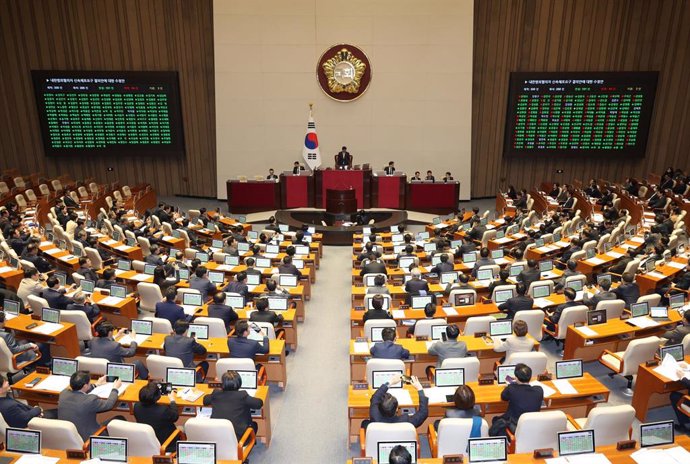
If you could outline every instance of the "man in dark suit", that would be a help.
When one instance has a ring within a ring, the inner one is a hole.
[[[558,282],[555,287],[555,290],[561,290],[565,285],[566,280],[568,277],[579,276],[585,276],[577,270],[577,262],[572,260],[568,260],[566,264],[566,268],[562,275],[561,279]]]
[[[10,389],[10,385],[8,380],[4,376],[0,375],[0,415],[10,427],[19,428],[27,428],[28,423],[32,418],[42,416],[43,411],[39,406],[32,407],[13,398],[8,396]]]
[[[125,347],[120,344],[113,338],[123,336],[125,329],[119,329],[115,335],[115,328],[110,321],[104,321],[96,327],[97,337],[91,340],[89,345],[91,350],[90,357],[95,358],[103,358],[113,363],[126,363],[125,358],[130,358],[136,355],[137,347],[137,343],[132,341],[129,347]],[[148,378],[148,370],[142,361],[135,359],[134,363],[139,378],[144,380]],[[130,336],[134,339],[137,334],[132,331]]]
[[[623,274],[627,266],[630,262],[634,260],[637,253],[633,248],[629,248],[627,254],[621,257],[617,263],[609,268],[608,272],[616,274]]]
[[[275,312],[268,309],[269,306],[267,298],[260,298],[255,302],[256,307],[256,311],[252,312],[249,320],[257,322],[267,322],[275,325],[283,322],[283,316]]]
[[[228,283],[228,285],[222,291],[227,292],[236,293],[242,295],[246,300],[249,294],[248,287],[246,283],[247,273],[245,272],[240,272],[235,276],[235,280]]]
[[[208,272],[206,266],[199,266],[196,270],[194,276],[190,278],[189,283],[190,288],[198,290],[201,294],[202,298],[202,301],[206,301],[210,295],[214,295],[217,290],[215,285],[211,283],[207,276]]]
[[[43,293],[43,298],[47,300],[49,308],[60,309],[66,309],[67,305],[73,303],[72,299],[65,296],[65,290],[60,288],[60,282],[56,276],[52,276],[47,279],[46,283],[48,288]]]
[[[370,261],[365,265],[361,268],[360,275],[361,276],[372,273],[379,273],[387,275],[387,270],[385,265],[383,261],[378,258],[378,254],[372,253],[369,257]]]
[[[398,404],[397,399],[388,392],[389,385],[395,385],[401,382],[402,378],[398,376],[381,385],[372,396],[370,400],[370,419],[363,421],[362,428],[366,429],[369,424],[373,422],[392,423],[408,422],[417,427],[421,426],[428,417],[428,399],[425,395],[423,388],[417,377],[412,377],[412,385],[418,392],[418,397],[419,407],[413,415],[403,414],[397,414]]]
[[[405,292],[411,295],[418,295],[422,292],[429,293],[429,286],[427,281],[421,278],[421,272],[418,267],[411,270],[411,279],[406,282],[405,287]]]
[[[668,341],[665,343],[671,345],[674,344],[678,344],[682,343],[684,338],[690,333],[690,311],[686,311],[683,316],[683,318],[679,325],[673,329],[667,331],[660,336]]]
[[[690,393],[690,392],[674,391],[670,393],[670,403],[678,421],[675,425],[676,430],[686,434],[690,432],[690,419],[685,413],[678,410],[677,405],[680,399],[686,394]],[[678,369],[677,374],[680,378],[680,383],[685,389],[690,390],[690,379],[685,371]],[[690,312],[685,312],[687,316]]]
[[[477,241],[481,241],[482,238],[487,229],[483,224],[482,226],[480,220],[475,219],[471,221],[472,227],[468,234],[471,240]]]
[[[262,275],[262,271],[254,267],[255,265],[255,259],[250,257],[245,259],[245,264],[246,268],[244,272],[248,275],[257,275],[261,276]]]
[[[508,385],[501,393],[501,400],[508,403],[507,410],[502,416],[496,416],[493,420],[494,424],[498,419],[503,419],[507,427],[513,432],[521,415],[528,412],[536,412],[540,411],[543,399],[544,392],[542,388],[538,386],[531,386],[529,383],[532,377],[532,371],[530,367],[524,364],[520,363],[515,366],[515,382]],[[501,436],[505,435],[505,429],[501,430],[497,430],[494,436]]]
[[[278,176],[274,173],[274,169],[272,168],[269,169],[269,173],[266,177],[266,180],[274,180],[278,179]]]
[[[440,255],[440,262],[432,268],[431,268],[430,272],[438,275],[439,276],[444,272],[450,272],[454,270],[454,264],[449,262],[448,254],[444,253]]]
[[[268,336],[264,336],[261,343],[255,340],[252,340],[248,338],[250,332],[249,321],[241,320],[236,323],[235,330],[235,336],[228,338],[229,357],[234,358],[249,358],[254,359],[257,354],[267,354],[270,348]]]
[[[145,263],[154,265],[159,266],[163,266],[164,262],[161,256],[161,248],[157,245],[154,244],[150,246],[150,253],[145,259]]]
[[[213,297],[213,302],[208,305],[208,315],[209,317],[222,319],[225,325],[226,331],[229,332],[233,323],[238,320],[238,316],[234,309],[230,306],[225,304],[226,298],[226,294],[223,292],[217,292]]]
[[[171,286],[166,289],[165,294],[165,300],[161,302],[156,303],[155,310],[155,317],[166,319],[170,322],[173,327],[178,320],[190,321],[192,316],[187,316],[184,312],[183,307],[175,303],[175,300],[177,291],[175,287]]]
[[[464,254],[476,251],[477,246],[468,235],[463,237],[463,242],[461,246],[457,250],[455,254],[456,257],[460,257]]]
[[[524,284],[528,290],[530,285],[533,282],[539,281],[541,277],[541,274],[539,270],[537,261],[532,259],[527,261],[527,268],[522,271],[518,275],[516,280]]]
[[[104,289],[109,290],[112,285],[117,285],[117,282],[115,278],[115,270],[110,268],[103,270],[102,279],[97,280],[96,287]]]
[[[294,175],[299,175],[302,173],[300,172],[305,170],[305,168],[297,161],[296,160],[293,164],[292,173]]]
[[[483,266],[492,265],[496,264],[494,259],[490,257],[490,250],[484,246],[480,251],[480,255],[478,260],[476,261],[471,273],[472,277],[477,277],[477,271]]]
[[[553,331],[561,316],[563,311],[567,308],[579,305],[575,300],[576,296],[576,291],[571,288],[566,288],[563,293],[567,301],[559,305],[551,312],[547,311],[548,318],[545,319],[545,324],[549,329]]]
[[[162,396],[157,382],[151,382],[141,388],[139,392],[139,402],[135,403],[133,410],[135,418],[138,423],[143,423],[151,426],[161,444],[165,442],[176,429],[175,424],[179,417],[179,411],[176,402],[176,395],[174,391],[168,395],[169,404],[163,404],[158,402]],[[167,450],[174,450],[175,441]]]
[[[582,246],[584,242],[580,239],[578,238],[571,241],[571,246],[564,252],[562,256],[562,260],[568,262],[566,261],[570,260],[571,256],[575,253],[582,250]]]
[[[369,320],[378,319],[392,319],[391,314],[387,311],[383,309],[384,296],[379,295],[375,295],[371,300],[372,309],[366,311],[363,317],[363,323]]]
[[[67,305],[66,310],[75,311],[83,311],[91,323],[95,322],[98,317],[100,313],[100,309],[89,301],[85,293],[78,291],[73,297],[73,303]]]
[[[282,263],[278,268],[278,274],[290,274],[296,276],[299,280],[302,276],[300,270],[293,264],[291,256],[284,256]]]
[[[425,181],[435,182],[435,178],[431,170],[428,170],[426,174]]]
[[[382,330],[382,336],[383,342],[376,343],[371,347],[370,351],[373,358],[392,359],[398,359],[403,360],[408,359],[410,354],[409,350],[405,349],[401,345],[395,344],[396,334],[396,329],[391,327],[387,327]]]
[[[59,396],[58,407],[58,419],[71,422],[75,425],[80,436],[85,441],[101,427],[97,420],[97,414],[103,412],[111,410],[118,401],[118,389],[121,385],[121,380],[117,380],[113,383],[113,387],[107,399],[102,399],[97,396],[88,394],[92,389],[89,373],[84,371],[77,371],[70,377],[70,388],[62,391]],[[94,385],[99,386],[106,384],[106,376],[102,376]]]
[[[489,296],[492,295],[493,291],[497,286],[506,285],[512,285],[507,279],[511,276],[507,267],[503,268],[499,271],[499,280],[492,281],[488,288],[488,292]]]
[[[336,169],[346,169],[351,168],[352,162],[352,157],[347,150],[347,146],[343,146],[340,152],[335,155],[335,161]]]
[[[393,161],[390,161],[387,166],[383,169],[386,175],[391,176],[395,173],[396,170]]]
[[[600,301],[609,300],[613,300],[618,299],[617,295],[610,291],[611,284],[607,279],[600,284],[601,291],[597,293],[590,298],[588,294],[584,294],[583,303],[594,310]]]
[[[208,371],[209,365],[207,361],[202,361],[196,365],[194,362],[195,355],[206,355],[207,349],[196,341],[194,336],[187,336],[186,333],[189,328],[189,323],[185,321],[177,321],[174,326],[174,333],[165,337],[163,346],[166,356],[174,357],[181,360],[184,367],[191,368],[201,367],[202,373],[197,372],[197,381],[202,381]]]
[[[252,420],[251,410],[260,410],[263,406],[263,401],[250,395],[244,390],[240,390],[242,383],[242,377],[235,371],[228,371],[221,376],[221,390],[214,390],[210,395],[206,395],[203,400],[204,406],[210,406],[212,410],[211,419],[225,419],[231,422],[238,440],[242,437],[249,427],[253,428],[256,433],[259,424]]]
[[[79,263],[80,267],[77,271],[77,273],[83,276],[88,280],[94,281],[94,283],[98,281],[98,276],[92,265],[91,261],[88,257],[84,256],[79,258]]]
[[[534,302],[532,298],[525,295],[527,288],[523,283],[518,283],[516,286],[517,296],[509,299],[497,307],[507,314],[506,319],[513,319],[516,313],[523,310],[531,310]]]
[[[622,276],[622,283],[615,289],[613,291],[617,298],[625,301],[627,307],[636,302],[640,296],[640,290],[639,286],[635,281],[635,276],[631,273],[624,273]]]

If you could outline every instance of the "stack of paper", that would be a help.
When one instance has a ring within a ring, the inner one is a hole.
[[[2,266],[4,267],[0,267],[0,274],[16,270],[16,269],[10,266]]]
[[[446,316],[457,316],[458,314],[457,310],[453,307],[443,307],[443,311],[445,312]]]
[[[686,265],[685,264],[673,261],[671,261],[665,264],[668,266],[677,269],[681,269],[685,268]]]
[[[147,274],[138,273],[131,277],[131,279],[139,281],[145,281],[151,276]]]
[[[594,257],[586,260],[587,263],[593,265],[599,265],[604,263],[605,261],[602,259],[595,257]]]
[[[33,454],[24,454],[18,459],[13,464],[53,464],[57,463],[60,459],[56,457],[49,457],[41,455]]]
[[[409,391],[403,388],[388,388],[388,392],[398,400],[398,404],[402,406],[408,406],[413,404],[412,399],[410,395]]]
[[[639,464],[657,464],[661,463],[666,464],[687,464],[690,460],[690,452],[679,446],[665,449],[647,448],[643,448],[631,454],[632,459]]]
[[[124,299],[116,297],[110,296],[109,296],[102,299],[98,302],[98,304],[106,306],[118,306]]]
[[[112,239],[109,239],[102,242],[103,243],[106,245],[111,246],[118,243],[118,242]]]
[[[58,248],[51,248],[53,249],[44,250],[44,253],[51,255],[53,255],[62,252],[62,250]]]
[[[545,464],[611,464],[610,460],[603,454],[599,453],[590,453],[586,454],[582,454],[565,457],[550,458],[545,460]]]
[[[64,327],[62,324],[46,322],[43,322],[42,324],[30,330],[33,332],[47,335],[51,334],[58,330],[62,329]]]
[[[113,248],[117,250],[120,251],[128,251],[131,247],[127,245],[120,245]]]
[[[89,394],[97,396],[103,399],[107,399],[113,389],[113,383],[107,383],[95,387]],[[129,383],[122,383],[120,387],[117,389],[118,393],[118,396],[122,394],[131,384]]]
[[[535,299],[534,300],[534,306],[535,306],[541,309],[546,307],[556,305],[552,301],[546,298],[537,298]]]
[[[58,392],[61,392],[69,386],[70,380],[70,376],[54,375],[50,375],[43,380],[32,389],[37,390]]]
[[[424,391],[431,404],[447,403],[446,395],[452,395],[455,393],[456,387],[432,387],[430,388],[425,388]]]
[[[648,272],[646,275],[653,278],[658,279],[665,279],[667,276],[665,274],[655,271],[651,271],[653,272]]]
[[[396,319],[403,319],[405,316],[405,311],[403,310],[393,310],[392,313],[393,318]]]
[[[659,325],[659,323],[650,318],[646,316],[642,316],[631,318],[625,321],[637,327],[641,328],[645,328],[654,327]]]
[[[568,395],[573,395],[578,393],[577,389],[566,379],[557,379],[552,382],[556,388],[561,394]]]
[[[612,251],[610,251],[605,254],[615,259],[619,258],[623,256],[623,254],[618,252]]]
[[[538,381],[533,381],[529,383],[532,386],[538,386],[542,388],[544,392],[544,398],[547,398],[551,396],[556,393],[556,390]]]
[[[680,375],[679,377],[678,372],[681,368],[678,363],[672,355],[666,354],[660,365],[653,369],[655,372],[672,381],[676,381],[680,380]],[[690,371],[684,369],[685,377],[690,377]]]
[[[354,342],[354,352],[357,353],[368,353],[370,352],[369,347],[369,343],[367,342]]]
[[[593,336],[597,336],[598,334],[596,331],[591,328],[587,326],[579,326],[581,327],[576,327],[576,331],[577,330],[582,334],[586,336],[592,337]]]

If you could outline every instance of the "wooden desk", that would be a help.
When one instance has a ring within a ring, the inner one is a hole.
[[[46,258],[59,267],[70,270],[70,272],[75,271],[79,268],[79,259],[68,251],[58,248],[51,242],[44,241],[39,244],[39,248]]]
[[[388,284],[387,287],[389,289],[390,293],[393,298],[404,298],[407,296],[407,292],[404,290],[404,286],[398,285],[392,285]],[[361,300],[363,299],[367,288],[365,287],[352,286],[352,300],[354,301],[358,299]],[[445,289],[445,285],[435,284],[430,284],[429,287],[430,293],[442,293]]]
[[[545,399],[546,407],[541,410],[565,410],[579,417],[585,417],[596,404],[608,401],[610,390],[589,373],[585,373],[582,378],[569,379],[571,385],[577,389],[577,393],[572,395],[561,394],[550,381],[542,382],[557,391],[553,395]],[[507,403],[501,400],[500,396],[505,386],[497,384],[489,385],[480,385],[476,382],[467,382],[474,392],[476,404],[481,408],[483,416],[491,423],[491,417],[504,413],[507,409]],[[354,390],[351,385],[348,389],[348,417],[350,441],[356,442],[362,420],[369,418],[370,399],[374,392],[371,388],[367,390]],[[429,417],[418,430],[419,434],[426,435],[430,423],[445,416],[445,408],[453,405],[450,403],[429,403]],[[419,407],[418,394],[412,386],[404,386],[410,393],[412,404],[398,404],[402,408],[415,408]]]
[[[645,295],[654,291],[661,283],[673,278],[680,272],[684,270],[688,262],[687,258],[673,257],[672,262],[683,267],[677,267],[667,264],[663,264],[657,267],[653,273],[638,274],[636,277],[636,281],[640,288],[640,294]]]
[[[269,353],[265,355],[257,355],[256,362],[262,364],[265,368],[269,381],[276,382],[280,387],[284,388],[287,383],[285,346],[285,340],[269,340],[270,346]],[[196,340],[201,344],[206,347],[209,355],[215,355],[218,357],[227,357],[230,353],[226,338],[211,338],[207,340]],[[137,347],[139,356],[145,357],[148,351],[151,350],[164,354],[163,345],[166,334],[153,334]],[[207,377],[215,377],[215,359],[203,358],[211,362]]]
[[[50,450],[43,449],[41,455],[49,457],[55,457],[59,458],[58,464],[78,464],[82,462],[82,459],[66,459],[66,451]],[[128,457],[128,464],[151,464],[151,457]],[[0,454],[0,456],[19,459],[22,455],[21,454],[11,453],[3,450]],[[216,464],[242,464],[242,462],[238,460],[218,460]]]
[[[132,247],[128,246],[125,242],[120,241],[116,241],[109,237],[102,237],[98,239],[98,246],[117,256],[123,257],[129,260],[143,260],[143,252],[139,246]]]
[[[581,358],[585,361],[594,361],[598,359],[604,348],[614,352],[624,351],[628,344],[633,339],[659,335],[665,331],[665,327],[677,323],[682,318],[676,310],[669,310],[669,321],[663,322],[657,326],[643,329],[632,325],[621,319],[613,319],[601,324],[587,327],[597,332],[597,336],[589,336],[582,333],[575,326],[568,326],[565,342],[564,353],[564,359],[572,359]]]
[[[305,290],[303,285],[299,285],[295,287],[291,287],[287,288],[289,295],[289,300],[295,302],[297,312],[296,313],[298,322],[304,322],[305,318],[305,310],[304,303],[305,297],[304,292]],[[257,296],[267,291],[265,283],[260,285],[254,286],[249,293],[252,295]]]
[[[8,269],[1,273],[0,274],[0,282],[3,282],[7,288],[16,292],[18,288],[20,283],[24,276],[24,273],[22,269],[18,269],[12,268],[13,269]],[[0,268],[11,267],[9,263],[5,261],[0,261]]]
[[[131,320],[138,318],[136,299],[131,297],[124,298],[120,303],[113,305],[106,305],[101,302],[107,297],[99,292],[94,292],[91,296],[91,300],[98,306],[101,312],[100,315],[111,322],[117,327],[129,327]]]
[[[74,358],[80,355],[79,343],[75,324],[67,322],[60,322],[63,327],[48,335],[37,333],[25,327],[35,322],[39,326],[43,324],[41,321],[32,319],[30,315],[20,315],[5,322],[5,328],[14,331],[17,338],[26,339],[36,343],[47,343],[51,345],[51,354],[54,356],[64,356]]]
[[[669,405],[669,393],[685,389],[679,381],[674,381],[662,376],[654,371],[654,367],[648,367],[644,365],[640,365],[638,369],[636,382],[631,404],[636,409],[636,418],[642,422],[644,422],[649,409]],[[685,355],[685,361],[690,363],[690,355]]]

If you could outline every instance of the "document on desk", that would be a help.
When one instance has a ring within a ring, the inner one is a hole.
[[[16,269],[12,267],[8,266],[2,266],[4,267],[0,267],[0,274],[12,271],[15,271]]]
[[[354,352],[357,353],[367,353],[367,355],[370,351],[368,342],[354,342]]]
[[[677,269],[681,269],[685,268],[686,265],[685,264],[673,261],[669,261],[671,262],[668,262],[664,265]]]
[[[63,329],[64,325],[57,323],[43,322],[42,324],[32,329],[31,328],[31,332],[36,333],[47,335],[51,334],[58,330]]]
[[[403,388],[389,388],[387,392],[397,399],[400,406],[409,406],[413,404],[409,391]]]
[[[645,238],[636,236],[629,239],[632,242],[641,244],[644,243],[644,239]]]
[[[105,306],[118,306],[125,299],[117,297],[109,296],[104,298],[97,302],[97,304]]]
[[[598,336],[599,335],[596,331],[591,328],[587,326],[581,326],[579,327],[575,327],[575,330],[579,331],[582,334],[588,337]]]
[[[141,273],[138,273],[131,277],[132,280],[142,281],[146,281],[149,277],[152,277],[150,275]]]
[[[428,388],[424,388],[424,392],[428,399],[430,404],[439,404],[448,402],[446,396],[455,394],[456,387],[432,387]]]
[[[49,457],[41,455],[33,454],[23,454],[20,458],[16,460],[13,464],[53,464],[58,463],[60,459],[56,457]]]
[[[631,318],[625,321],[635,326],[641,328],[657,327],[660,324],[647,316],[641,316],[637,317]]]
[[[210,407],[197,407],[197,418],[211,418],[212,412],[212,408]]]
[[[457,316],[458,314],[457,310],[453,307],[444,307],[442,308],[446,315],[447,316]]]
[[[512,241],[513,239],[509,237],[505,237],[501,238],[493,239],[494,242],[499,244],[508,243]]]
[[[171,241],[175,239],[175,237],[171,236],[165,236],[165,234],[162,238],[162,240],[167,241]]]
[[[665,274],[655,271],[651,271],[653,272],[648,272],[646,275],[655,279],[663,279],[667,277]]]
[[[533,381],[529,383],[532,386],[538,386],[542,388],[544,392],[544,398],[547,398],[551,396],[556,393],[556,390],[538,381]]]
[[[120,245],[113,248],[116,250],[121,251],[128,251],[131,247],[127,245]]]
[[[587,264],[594,265],[599,265],[605,263],[605,260],[595,257],[585,260],[585,261]]]
[[[610,251],[606,253],[606,255],[615,259],[621,258],[623,255],[623,253],[621,253],[613,251]]]
[[[33,390],[49,391],[53,391],[60,392],[67,388],[70,383],[70,376],[56,375],[50,375],[47,377],[34,387]]]
[[[666,354],[660,365],[654,368],[653,371],[666,378],[672,381],[678,381],[680,378],[678,374],[679,367],[678,363],[675,359],[671,354]]]
[[[403,310],[393,310],[392,313],[393,318],[396,319],[404,319],[405,315],[405,311]]]
[[[568,456],[566,459],[568,464],[611,464],[611,462],[604,454],[598,453],[590,453],[586,454]]]
[[[53,249],[44,250],[43,252],[52,256],[63,251],[59,248],[51,248]]]
[[[107,383],[96,387],[88,394],[94,395],[98,397],[103,399],[107,399],[113,389],[113,383]],[[131,384],[129,383],[124,383],[117,389],[118,393],[118,396],[122,394]]]
[[[111,239],[109,239],[102,242],[102,243],[108,246],[111,246],[118,243],[118,241]]]
[[[535,299],[534,300],[533,305],[541,309],[546,307],[555,305],[555,303],[550,300],[546,298],[537,298]]]
[[[577,389],[570,383],[568,379],[557,379],[552,381],[553,384],[560,393],[566,395],[573,395],[578,393]]]
[[[42,247],[49,246],[53,244],[53,242],[49,241],[42,241],[39,246]]]
[[[679,446],[671,448],[665,449],[644,448],[634,452],[629,456],[638,464],[657,464],[661,463],[666,464],[687,464],[690,459],[690,453],[686,450]]]

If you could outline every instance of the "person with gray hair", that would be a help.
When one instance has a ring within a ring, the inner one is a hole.
[[[84,292],[80,291],[72,296],[73,302],[67,305],[66,310],[75,311],[83,311],[86,315],[91,323],[95,322],[98,317],[100,313],[100,309],[94,304],[92,304],[90,300]]]
[[[413,268],[411,271],[411,279],[405,283],[405,290],[408,295],[408,300],[410,296],[420,295],[425,295],[429,293],[429,286],[427,281],[423,279],[421,272],[419,268]]]

